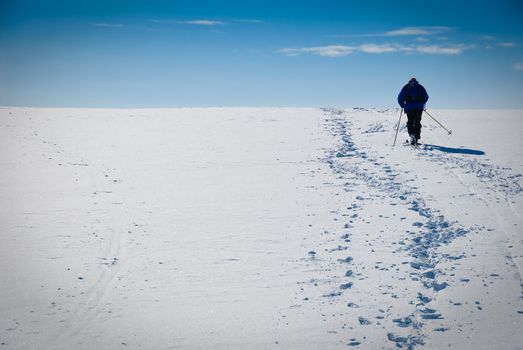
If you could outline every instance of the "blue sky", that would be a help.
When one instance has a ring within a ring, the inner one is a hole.
[[[273,1],[139,1],[50,1],[0,0],[0,106],[126,107],[229,106],[345,106],[394,107],[398,90],[414,75],[426,88],[430,96],[428,108],[523,108],[523,1],[333,1]]]

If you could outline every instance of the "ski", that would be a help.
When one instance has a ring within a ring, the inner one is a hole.
[[[422,145],[422,144],[418,142],[419,143],[413,144],[411,144],[410,140],[407,139],[404,144],[404,146],[410,146],[414,148],[420,148],[418,147]]]

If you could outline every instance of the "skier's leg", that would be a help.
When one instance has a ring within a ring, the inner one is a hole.
[[[416,130],[416,115],[415,110],[411,110],[407,112],[407,116],[408,120],[407,123],[407,127],[409,135],[409,141],[413,146],[416,142],[415,134]]]
[[[409,110],[408,112],[407,110],[407,127],[408,133],[409,135],[413,135],[415,132],[415,119],[416,121],[415,115],[413,110]]]
[[[421,137],[421,127],[422,127],[421,123],[421,119],[423,111],[421,110],[416,110],[415,123],[415,128],[414,132],[416,140],[419,140]]]

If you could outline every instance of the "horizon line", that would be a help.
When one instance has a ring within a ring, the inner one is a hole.
[[[106,110],[110,109],[114,110],[153,109],[254,109],[258,108],[291,109],[320,109],[324,108],[347,109],[355,109],[359,108],[370,109],[393,109],[400,110],[399,106],[392,107],[368,106],[334,106],[330,105],[316,106],[303,106],[281,105],[275,105],[271,106],[267,105],[251,106],[244,106],[240,105],[236,106],[219,105],[211,106],[175,106],[163,107],[159,106],[149,107],[82,107],[60,106],[8,106],[0,105],[0,109],[91,109]],[[479,107],[431,107],[426,110],[523,110],[523,107],[513,107],[509,108],[505,107],[501,108],[493,107],[477,108]]]

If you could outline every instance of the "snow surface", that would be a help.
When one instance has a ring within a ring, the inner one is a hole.
[[[402,144],[407,134],[403,126],[396,147],[392,147],[399,110],[266,108],[150,109],[122,110],[1,108],[0,113],[0,281],[0,349],[386,349],[397,348],[514,349],[523,347],[523,291],[521,275],[523,264],[523,196],[520,177],[523,172],[523,110],[431,110],[431,114],[453,131],[451,137],[426,115],[423,119],[422,144],[418,149]]]

